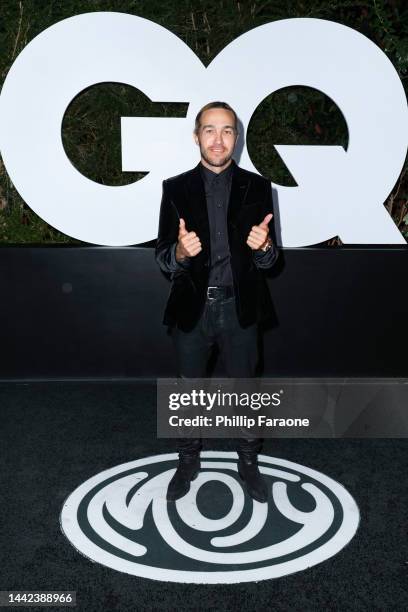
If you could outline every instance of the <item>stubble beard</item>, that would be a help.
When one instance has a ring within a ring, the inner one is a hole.
[[[220,167],[226,164],[232,157],[233,151],[229,154],[222,158],[217,161],[211,160],[207,155],[200,143],[200,149],[201,157],[210,165],[216,167]]]

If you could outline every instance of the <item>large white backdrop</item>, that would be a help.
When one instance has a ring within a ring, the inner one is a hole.
[[[245,130],[258,104],[271,93],[288,86],[303,85],[320,90],[335,102],[345,117],[349,135],[347,152],[342,146],[293,146],[272,142],[297,182],[294,188],[273,183],[275,216],[279,221],[280,244],[287,247],[308,246],[339,235],[343,243],[380,244],[406,244],[404,239],[383,204],[398,179],[407,153],[408,113],[404,90],[396,70],[381,49],[364,36],[351,28],[327,20],[300,18],[277,21],[255,28],[239,37],[222,50],[207,68],[187,45],[167,29],[143,18],[117,12],[93,12],[66,19],[45,30],[28,44],[14,62],[4,83],[0,99],[0,145],[5,166],[14,185],[27,204],[44,220],[65,234],[93,244],[119,246],[141,243],[156,238],[163,179],[180,173],[198,164],[199,153],[192,136],[195,116],[201,106],[212,100],[225,100],[235,108]],[[67,106],[85,88],[101,82],[120,82],[136,87],[155,102],[189,102],[187,118],[153,118],[123,117],[121,122],[122,166],[123,171],[149,171],[145,177],[130,185],[113,187],[99,184],[83,176],[68,159],[62,144],[61,125]],[[244,142],[238,164],[257,173]]]

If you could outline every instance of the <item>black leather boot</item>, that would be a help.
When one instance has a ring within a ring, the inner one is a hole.
[[[240,439],[237,450],[239,458],[238,465],[238,472],[240,477],[245,483],[248,494],[254,499],[262,503],[266,502],[268,497],[268,491],[266,483],[259,471],[257,460],[257,456],[262,444],[262,439]]]
[[[190,490],[190,482],[197,477],[200,467],[200,461],[201,439],[189,439],[180,443],[179,448],[179,461],[178,466],[168,486],[166,498],[169,501],[175,501],[185,495]]]

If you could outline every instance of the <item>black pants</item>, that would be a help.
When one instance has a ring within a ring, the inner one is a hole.
[[[196,326],[189,332],[185,332],[175,327],[171,330],[176,351],[179,375],[183,378],[205,378],[208,361],[213,345],[217,343],[226,372],[227,378],[250,378],[254,376],[258,357],[257,342],[258,331],[256,323],[244,329],[240,326],[236,312],[235,297],[224,299],[207,299],[203,312]],[[258,453],[262,445],[262,439],[247,438],[238,440],[238,452]],[[179,440],[178,452],[186,455],[202,448],[201,439],[191,438]]]

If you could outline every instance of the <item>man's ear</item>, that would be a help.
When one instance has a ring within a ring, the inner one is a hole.
[[[199,143],[197,135],[194,131],[193,133],[193,137],[195,141],[196,145],[200,144]]]

